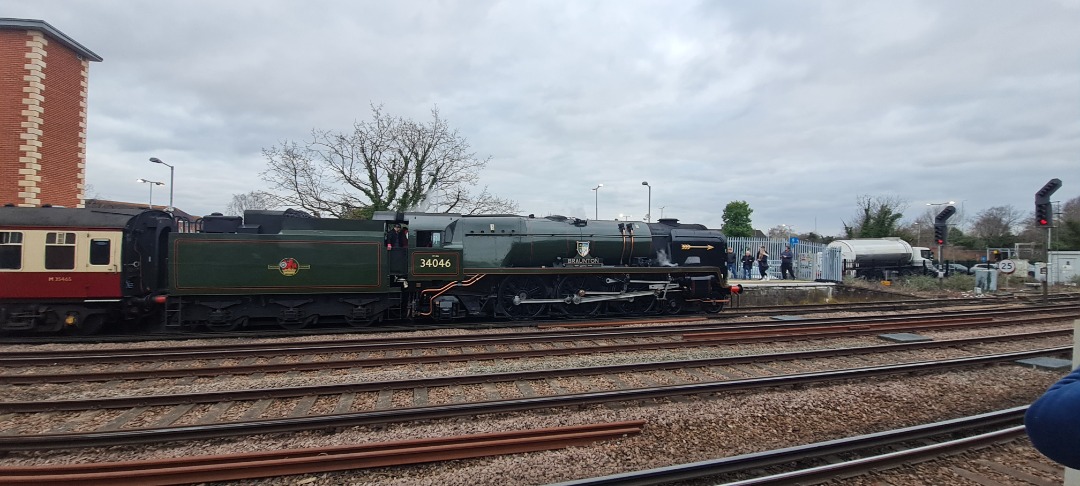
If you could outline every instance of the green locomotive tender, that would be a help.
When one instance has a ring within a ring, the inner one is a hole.
[[[371,222],[312,218],[294,211],[248,211],[243,219],[216,215],[205,218],[202,233],[174,233],[169,237],[168,281],[165,322],[170,326],[229,330],[256,322],[275,322],[286,328],[299,328],[318,322],[340,322],[363,327],[382,320],[487,317],[519,319],[605,315],[633,315],[690,310],[718,312],[740,286],[727,286],[724,261],[725,240],[718,231],[668,220],[652,223],[584,220],[554,216],[541,218],[506,215],[484,216],[381,212]],[[408,246],[387,245],[389,229],[396,224],[407,224]]]

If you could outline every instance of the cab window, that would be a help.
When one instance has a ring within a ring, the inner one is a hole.
[[[70,270],[75,268],[75,233],[50,232],[46,234],[45,255],[45,269],[66,269]]]
[[[90,243],[89,260],[90,265],[109,265],[111,258],[111,241],[108,239],[91,239]]]
[[[21,269],[22,247],[22,240],[23,236],[21,232],[0,232],[0,269],[11,270],[16,270]]]
[[[416,234],[416,247],[421,247],[438,248],[442,247],[442,231],[418,231]]]

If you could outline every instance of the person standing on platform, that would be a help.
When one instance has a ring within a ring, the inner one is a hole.
[[[727,247],[726,260],[729,278],[738,278],[737,265],[737,256],[734,252],[733,247]]]
[[[782,279],[787,280],[790,274],[790,279],[794,280],[795,278],[793,271],[793,253],[789,244],[780,255],[781,257],[781,269]]]
[[[754,257],[748,248],[741,260],[743,265],[743,279],[749,280],[751,277],[751,271],[755,261]]]
[[[761,276],[760,280],[769,280],[768,276],[767,271],[769,267],[768,261],[769,255],[764,245],[762,245],[759,250],[757,257],[759,272]]]

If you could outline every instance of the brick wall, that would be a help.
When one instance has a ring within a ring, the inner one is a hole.
[[[56,205],[81,208],[84,202],[86,102],[88,63],[59,42],[51,41],[40,31],[32,30],[0,29],[0,104],[0,204],[13,203],[20,206]]]
[[[0,205],[11,203],[18,204],[23,202],[23,198],[18,198],[19,188],[17,181],[24,179],[19,171],[25,164],[19,160],[22,155],[19,149],[21,142],[20,135],[25,129],[20,125],[26,120],[22,112],[24,108],[23,99],[23,87],[27,85],[23,78],[27,73],[24,66],[29,48],[25,46],[28,38],[25,31],[0,30],[0,95],[0,160]]]

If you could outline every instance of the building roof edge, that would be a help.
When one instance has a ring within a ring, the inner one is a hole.
[[[0,18],[0,29],[10,29],[15,28],[33,30],[40,30],[83,57],[91,61],[100,62],[104,59],[95,53],[43,20],[31,19]]]

